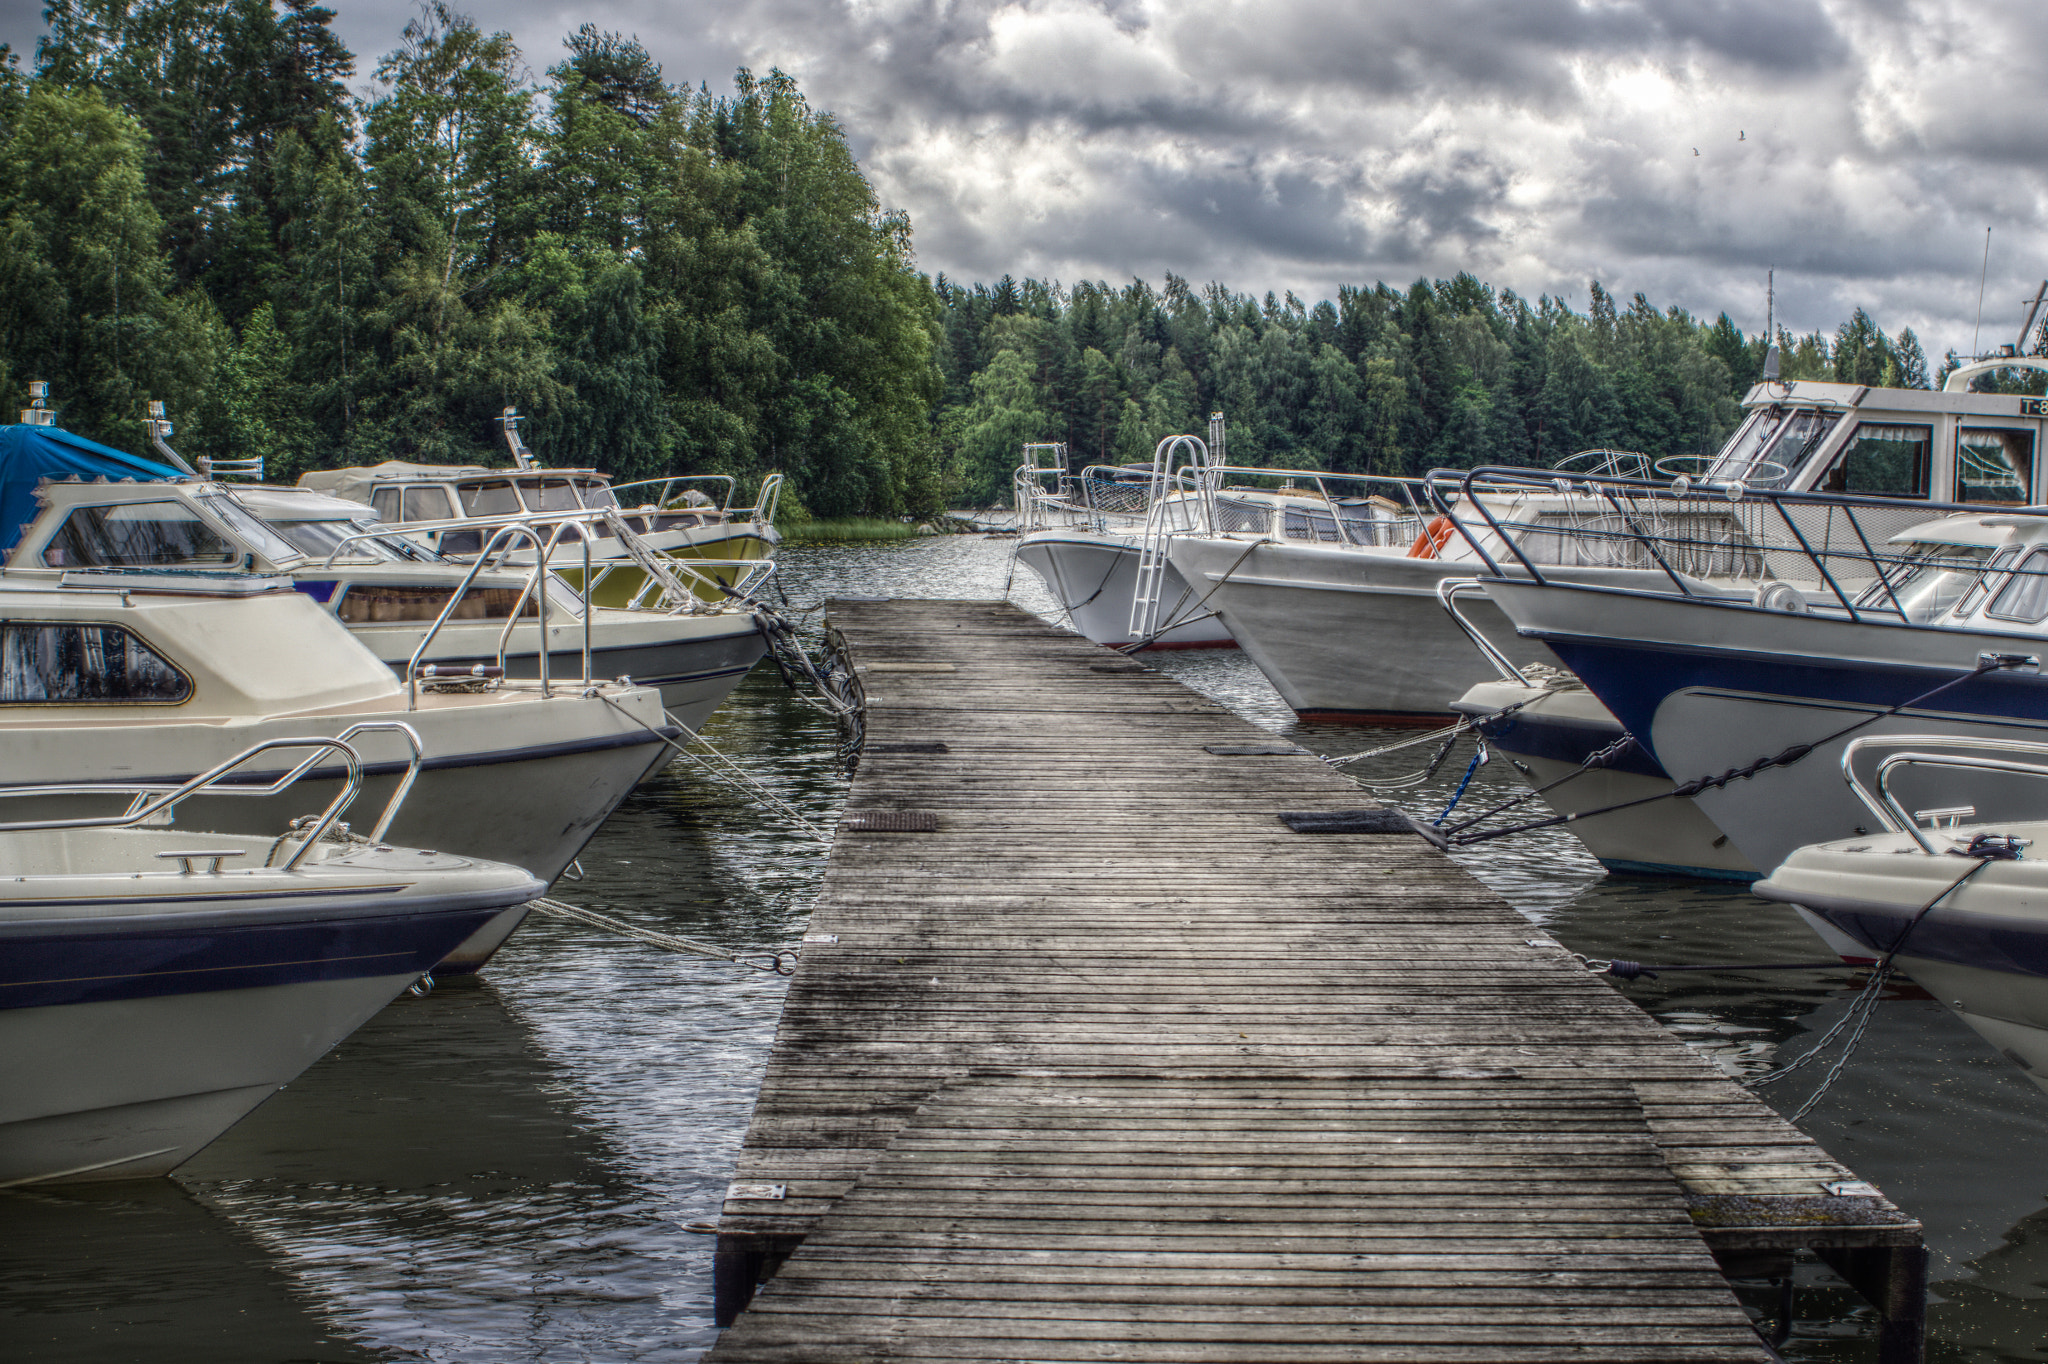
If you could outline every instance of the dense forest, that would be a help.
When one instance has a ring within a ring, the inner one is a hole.
[[[505,404],[529,414],[528,441],[550,464],[590,464],[628,479],[670,472],[787,473],[803,511],[819,516],[930,515],[946,504],[999,498],[1024,440],[1065,440],[1084,463],[1145,458],[1162,435],[1202,430],[1212,409],[1230,418],[1234,462],[1391,473],[1481,462],[1541,464],[1595,444],[1677,454],[1717,444],[1763,360],[1764,338],[1592,286],[1587,311],[1491,288],[1472,277],[1341,289],[1333,302],[1245,295],[1168,276],[1162,286],[1011,279],[969,286],[917,272],[908,218],[882,209],[832,115],[812,109],[790,77],[739,72],[730,94],[671,83],[637,40],[583,26],[538,77],[509,37],[430,0],[351,94],[358,66],[311,0],[53,0],[31,68],[0,45],[0,409],[24,406],[28,381],[48,380],[62,425],[119,447],[138,449],[145,401],[168,403],[186,455],[264,456],[272,476],[389,458],[503,463],[494,421]],[[1780,336],[1785,375],[1926,386],[1929,366],[1910,330],[1889,338],[1860,310],[1833,335]]]

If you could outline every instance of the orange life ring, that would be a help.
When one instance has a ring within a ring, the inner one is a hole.
[[[1455,530],[1454,524],[1449,517],[1440,515],[1430,521],[1411,546],[1406,557],[1421,559],[1435,559],[1441,550],[1448,542]]]

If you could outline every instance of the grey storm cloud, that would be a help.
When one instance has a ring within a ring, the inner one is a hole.
[[[1163,275],[1326,297],[1337,285],[1471,271],[1494,284],[1583,304],[1587,281],[1759,327],[1765,270],[1777,267],[1782,323],[1827,328],[1864,305],[1890,330],[1913,325],[1933,351],[1969,345],[1986,226],[1993,229],[1985,334],[2003,337],[2048,266],[2048,205],[2041,150],[2048,139],[2048,7],[1952,0],[810,0],[600,0],[581,6],[498,0],[475,15],[514,34],[537,72],[559,59],[561,38],[584,21],[639,36],[676,82],[727,90],[734,67],[781,68],[842,122],[884,204],[911,213],[921,268],[968,280],[1028,272],[1065,280]],[[406,0],[331,0],[364,82],[411,12]],[[0,0],[0,39],[30,50],[39,24],[33,2]]]

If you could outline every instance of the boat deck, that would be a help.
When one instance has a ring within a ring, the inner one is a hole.
[[[1920,1226],[1646,1015],[1454,863],[1413,834],[1299,834],[1276,816],[1369,806],[1353,782],[1168,678],[1002,603],[835,602],[830,615],[868,691],[867,740],[718,1230],[718,1361],[915,1359],[1208,1360],[1767,1360],[1722,1274],[1784,1273],[1795,1250],[1815,1249],[1878,1306],[1885,1364],[1920,1359],[1926,1273]]]

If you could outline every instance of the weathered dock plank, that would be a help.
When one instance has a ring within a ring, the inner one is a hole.
[[[942,1359],[1751,1360],[1764,1358],[1715,1261],[1777,1267],[1794,1248],[1818,1247],[1888,1314],[1885,1361],[1918,1360],[1919,1227],[1880,1197],[1829,1194],[1851,1172],[1680,1043],[1444,856],[1411,835],[1295,835],[1277,814],[1368,807],[1360,790],[1309,755],[1209,753],[1208,747],[1271,747],[1271,736],[1157,673],[998,603],[836,603],[830,616],[864,675],[869,740],[846,816],[919,814],[931,833],[841,825],[719,1229],[720,1317],[729,1321],[765,1274],[773,1280],[713,1351],[712,1360]]]

